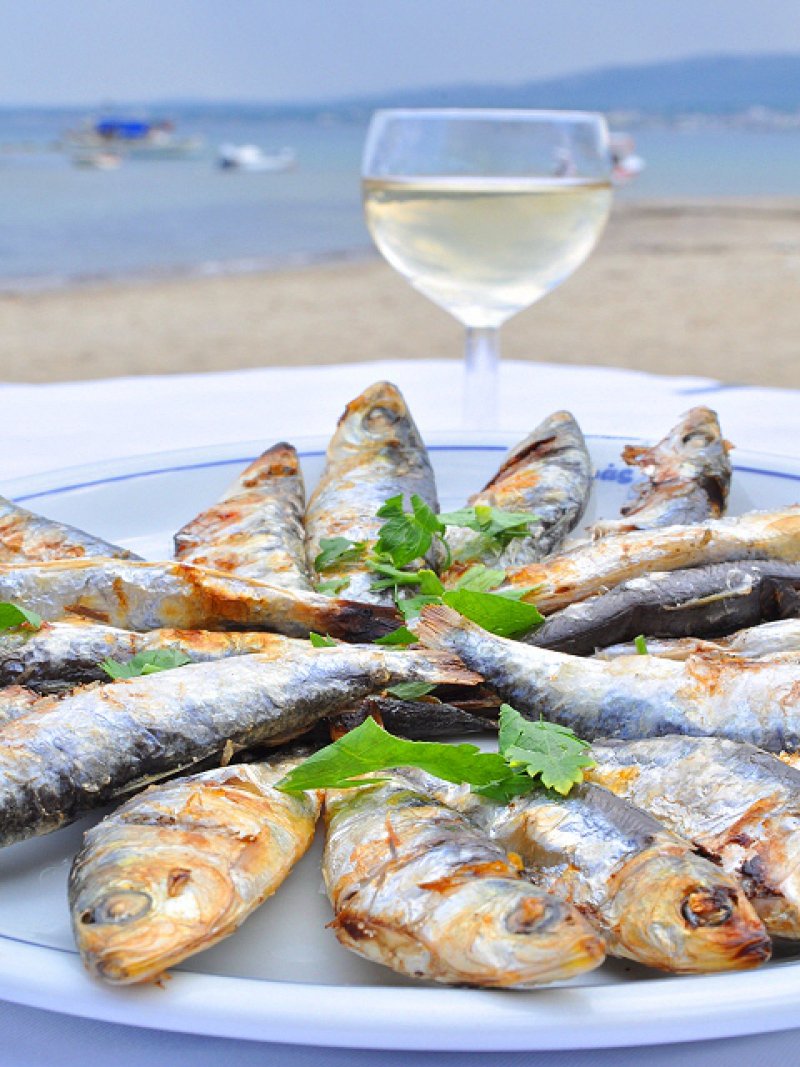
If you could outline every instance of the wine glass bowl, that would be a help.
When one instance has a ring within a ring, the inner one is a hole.
[[[497,329],[506,319],[529,306],[570,276],[591,252],[609,215],[611,203],[611,164],[606,126],[601,116],[578,112],[485,110],[400,110],[376,112],[367,135],[362,172],[365,215],[372,237],[383,256],[416,288],[467,326],[466,415],[470,425],[492,424],[498,357]]]

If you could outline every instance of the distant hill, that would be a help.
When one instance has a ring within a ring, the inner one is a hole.
[[[381,93],[299,103],[271,101],[220,101],[180,98],[143,102],[117,101],[113,109],[119,113],[178,113],[198,117],[241,115],[264,118],[305,118],[326,115],[362,119],[378,107],[420,106],[569,108],[616,112],[637,112],[669,118],[685,112],[724,116],[740,113],[754,106],[792,114],[800,112],[800,55],[766,54],[749,56],[719,55],[640,65],[607,67],[549,79],[537,79],[515,84],[479,84],[465,83],[417,89],[400,89]],[[6,108],[0,102],[0,113],[26,112],[47,115],[96,111],[97,107]]]
[[[419,90],[405,90],[341,102],[347,108],[398,106],[486,106],[589,109],[607,111],[640,111],[670,115],[680,112],[730,114],[758,105],[774,110],[793,112],[800,110],[800,55],[729,56],[700,57],[683,60],[635,66],[616,66],[544,80],[533,80],[519,85],[457,85]]]

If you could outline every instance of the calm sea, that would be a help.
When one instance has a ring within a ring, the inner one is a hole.
[[[361,121],[275,121],[237,113],[201,115],[176,109],[170,113],[180,135],[201,134],[206,144],[200,157],[188,160],[126,160],[119,169],[106,171],[77,168],[54,144],[67,127],[78,123],[82,115],[34,111],[0,111],[0,290],[43,288],[118,276],[239,271],[369,253],[372,247],[361,216],[359,166],[365,126]],[[800,196],[800,132],[700,131],[652,130],[636,132],[636,148],[648,165],[640,177],[619,195],[625,199],[659,197]],[[288,145],[297,153],[297,168],[281,173],[222,171],[216,164],[217,149],[222,142],[253,143],[270,153]]]

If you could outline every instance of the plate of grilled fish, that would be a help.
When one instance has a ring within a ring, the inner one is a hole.
[[[568,411],[548,415],[525,434],[421,436],[399,390],[380,381],[349,403],[331,438],[216,446],[64,469],[0,485],[0,997],[34,1006],[148,1027],[305,1044],[418,1049],[532,1049],[622,1046],[791,1028],[800,978],[800,459],[740,452],[725,439],[714,411],[696,406],[654,444],[585,435]],[[574,750],[581,753],[564,782],[542,770]],[[527,729],[544,739],[532,758]]]

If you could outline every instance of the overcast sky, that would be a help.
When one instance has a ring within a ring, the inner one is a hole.
[[[90,103],[105,100],[146,100],[174,97],[275,102],[326,100],[359,93],[460,82],[517,82],[613,64],[629,64],[713,53],[800,52],[800,5],[797,0],[467,0],[0,0],[0,104]]]

